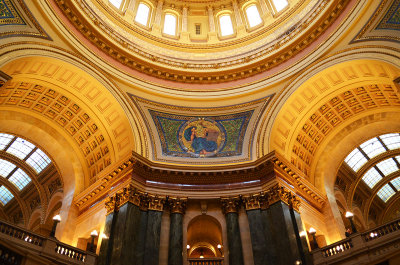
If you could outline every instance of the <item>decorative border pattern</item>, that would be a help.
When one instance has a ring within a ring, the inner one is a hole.
[[[388,11],[375,29],[379,29],[400,30],[400,0],[395,0],[392,4]]]
[[[0,26],[9,25],[26,25],[25,21],[22,18],[10,0],[0,0]]]
[[[0,39],[8,37],[32,37],[44,39],[48,40],[52,40],[52,39],[41,26],[26,5],[23,0],[15,0],[13,7],[15,11],[14,16],[18,15],[19,19],[23,22],[17,22],[19,21],[14,19],[9,18],[5,19],[4,24],[0,15],[0,26],[4,27],[0,33]],[[25,19],[28,19],[29,24],[34,26],[27,25],[20,14],[23,14]],[[2,2],[4,3],[13,3],[9,0],[0,0],[0,6]],[[14,22],[10,24],[9,22]]]

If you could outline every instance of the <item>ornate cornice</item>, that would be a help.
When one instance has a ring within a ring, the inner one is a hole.
[[[173,198],[169,197],[168,199],[168,203],[170,210],[171,213],[175,213],[184,214],[186,209],[187,199],[188,198],[182,198],[176,197],[178,198]]]
[[[341,13],[350,0],[341,0],[334,5],[330,5],[328,9],[316,24],[319,25],[312,29],[308,29],[312,21],[307,21],[282,35],[279,41],[266,45],[260,49],[255,49],[252,54],[247,54],[243,57],[236,57],[231,61],[223,61],[216,63],[199,64],[182,61],[172,60],[168,58],[159,57],[147,52],[124,37],[119,35],[98,17],[91,13],[86,15],[93,19],[94,26],[89,24],[79,13],[76,6],[69,0],[55,0],[59,7],[70,21],[85,37],[106,54],[121,63],[131,68],[136,70],[158,78],[179,82],[190,83],[218,83],[236,80],[252,76],[270,69],[286,61],[306,48],[320,36],[335,20]],[[327,3],[326,0],[320,3],[319,9],[317,8],[313,11],[319,13]],[[299,26],[304,31],[303,38],[296,38],[299,34]],[[289,48],[282,48],[289,41],[293,41]],[[88,11],[89,9],[82,6],[82,10]],[[271,53],[277,51],[279,49],[281,50],[272,56]],[[247,63],[246,68],[240,67]],[[98,32],[103,31],[106,35]]]

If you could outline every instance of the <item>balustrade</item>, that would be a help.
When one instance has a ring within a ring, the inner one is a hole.
[[[61,242],[54,238],[47,238],[25,230],[12,224],[0,220],[0,234],[3,238],[8,240],[18,246],[25,249],[30,252],[57,260],[62,264],[89,264],[87,265],[95,264],[96,254],[84,251]],[[5,246],[0,245],[0,264],[13,265],[17,265],[21,264],[22,257],[19,259],[11,257],[18,256],[9,254],[11,253]]]
[[[400,243],[400,219],[388,223],[361,233],[356,233],[345,239],[325,247],[313,250],[312,253],[314,265],[323,264],[336,264],[340,263],[347,264],[358,264],[357,261],[367,261],[372,264],[386,256],[395,255],[399,253],[398,251]]]
[[[223,265],[223,258],[190,258],[192,259],[188,259],[189,263],[189,265]]]

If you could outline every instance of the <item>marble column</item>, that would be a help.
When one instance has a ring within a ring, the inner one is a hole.
[[[148,199],[147,195],[143,196],[143,197],[141,201],[140,208],[140,229],[138,235],[138,244],[136,244],[135,255],[136,261],[136,265],[146,265],[144,262],[145,244],[146,240],[146,236],[148,219]]]
[[[297,238],[299,235],[295,228],[294,223],[298,224],[297,221],[292,219],[291,208],[294,204],[297,209],[299,201],[292,193],[285,188],[277,185],[268,190],[267,194],[268,200],[268,204],[267,208],[262,215],[265,219],[263,219],[265,234],[271,236],[272,241],[267,241],[267,249],[270,248],[274,250],[274,253],[271,253],[271,256],[274,261],[273,264],[280,265],[293,264],[297,261],[302,261],[300,250],[302,247],[298,245],[298,241]],[[266,233],[268,230],[270,234]]]
[[[183,226],[182,224],[184,211],[185,213],[187,199],[177,198],[170,198],[169,204],[171,213],[170,218],[170,231],[169,238],[168,261],[168,265],[183,265]]]
[[[264,233],[262,233],[263,229],[263,225],[260,207],[260,202],[258,196],[246,196],[242,199],[244,201],[248,219],[250,229],[250,233],[253,253],[254,265],[263,265],[269,262],[267,250],[266,245],[266,239]]]
[[[307,265],[312,264],[311,255],[310,256],[306,235],[305,237],[306,232],[303,227],[299,212],[294,208],[290,206],[290,213],[292,218],[293,226],[295,231],[296,239],[300,254],[302,263]]]
[[[115,227],[116,220],[117,218],[116,197],[111,197],[107,199],[106,204],[107,213],[105,225],[101,244],[100,248],[98,261],[98,265],[110,265],[113,246],[113,242]]]
[[[228,243],[229,257],[229,265],[244,265],[244,263],[240,233],[238,218],[238,214],[240,202],[240,198],[235,197],[233,198],[221,198],[222,208],[226,218],[227,230]]]
[[[133,187],[129,187],[123,189],[119,196],[119,206],[117,219],[115,224],[113,244],[111,261],[110,265],[136,265],[135,253],[136,245],[141,243],[138,240],[138,236],[140,229],[140,211],[139,207],[140,203],[140,194]]]
[[[146,236],[144,256],[144,265],[158,265],[159,261],[160,235],[161,229],[161,221],[162,217],[165,198],[161,198],[156,196],[149,196],[149,204],[147,220]]]

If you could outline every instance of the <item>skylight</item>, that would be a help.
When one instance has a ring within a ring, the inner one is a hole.
[[[392,157],[381,162],[376,164],[376,165],[382,173],[386,176],[398,170],[400,170],[399,169],[396,163],[393,159]]]
[[[358,147],[353,150],[344,160],[353,170],[357,172],[361,167],[371,159],[389,150],[394,150],[400,148],[400,133],[391,133],[389,134],[385,134],[378,137],[373,138],[363,143]]]
[[[37,149],[26,161],[30,166],[34,168],[37,173],[39,173],[51,163],[51,159],[42,151],[43,150]]]
[[[361,153],[359,149],[355,148],[345,159],[345,162],[355,171],[357,171],[368,161],[366,157]]]
[[[395,192],[389,184],[385,184],[377,193],[377,195],[385,202],[387,202],[390,198],[392,196],[396,193]]]
[[[6,187],[2,186],[0,188],[0,202],[4,205],[8,203],[13,197],[14,199],[14,196],[12,194]]]
[[[279,12],[288,6],[288,1],[286,0],[272,0],[273,3],[277,12]]]
[[[16,168],[16,167],[17,166],[12,163],[2,159],[0,159],[0,174],[2,177],[7,178],[10,173]]]
[[[382,178],[382,177],[374,167],[373,167],[367,171],[362,178],[365,183],[372,189]]]
[[[394,187],[398,190],[400,190],[400,177],[396,177],[398,178],[392,180],[391,182]]]
[[[23,170],[19,168],[17,171],[15,171],[9,179],[9,181],[13,183],[19,190],[23,189],[25,186],[31,182],[31,180],[27,174]]]
[[[135,19],[135,21],[143,25],[147,26],[148,22],[149,13],[150,9],[146,4],[140,3],[138,7]]]
[[[0,149],[14,155],[22,160],[25,160],[27,164],[31,166],[38,174],[44,169],[51,163],[51,159],[40,149],[33,144],[26,140],[22,138],[16,137],[13,135],[2,133],[0,133]],[[0,175],[7,177],[11,171],[6,174],[1,170],[5,171],[7,167],[4,162],[0,162]],[[15,169],[15,165],[11,164]]]
[[[165,15],[164,24],[163,33],[170,35],[176,36],[176,25],[177,21],[176,16],[175,16],[171,14],[167,14]]]
[[[254,5],[252,5],[245,9],[246,14],[249,24],[250,27],[253,27],[257,25],[261,24],[262,21],[258,10],[256,6]]]
[[[14,155],[23,160],[24,160],[29,153],[35,148],[35,145],[21,138],[17,138],[6,151]]]
[[[109,2],[117,8],[119,9],[121,7],[122,1],[123,0],[109,0]]]
[[[230,15],[223,15],[219,17],[220,27],[221,32],[221,36],[226,36],[231,35],[234,33],[231,19]]]
[[[4,149],[11,141],[15,136],[7,134],[1,133],[0,134],[0,150],[4,150]]]

